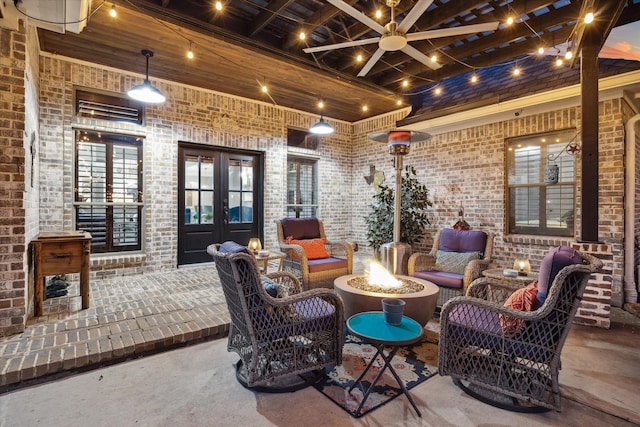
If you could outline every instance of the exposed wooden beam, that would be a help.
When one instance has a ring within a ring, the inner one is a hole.
[[[256,34],[261,31],[279,14],[290,4],[295,0],[277,0],[275,1],[269,2],[267,8],[262,10],[254,20],[250,26],[248,30],[248,36],[252,37]]]

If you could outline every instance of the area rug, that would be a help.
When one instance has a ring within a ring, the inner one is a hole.
[[[358,418],[387,403],[401,394],[401,389],[392,374],[387,369],[377,383],[365,402],[360,414],[355,414],[364,394],[383,366],[383,362],[379,356],[374,364],[369,370],[359,386],[357,384],[349,394],[348,390],[363,371],[376,353],[376,347],[354,336],[347,334],[343,350],[343,362],[341,366],[331,366],[326,368],[326,376],[314,384],[315,388],[354,417]],[[393,367],[408,390],[427,380],[437,373],[438,341],[438,334],[431,332],[427,332],[419,343],[399,348],[392,361]],[[384,354],[388,354],[391,348],[386,348]]]

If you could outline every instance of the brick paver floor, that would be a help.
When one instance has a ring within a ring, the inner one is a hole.
[[[0,391],[10,389],[18,383],[42,378],[65,371],[81,370],[172,347],[227,335],[229,326],[229,318],[223,294],[214,265],[209,265],[131,276],[112,277],[107,279],[91,280],[90,309],[82,310],[77,280],[70,283],[69,295],[45,300],[43,316],[29,319],[25,330],[22,334],[0,339]]]

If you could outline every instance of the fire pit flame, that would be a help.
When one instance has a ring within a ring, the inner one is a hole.
[[[367,268],[365,268],[365,277],[368,283],[371,285],[377,286],[388,289],[395,289],[403,287],[403,282],[390,273],[384,266],[375,260],[371,260]]]

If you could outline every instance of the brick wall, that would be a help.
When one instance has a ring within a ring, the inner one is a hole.
[[[22,25],[18,31],[0,30],[0,179],[1,183],[0,230],[0,336],[12,335],[21,332],[24,328],[25,312],[26,255],[25,244],[25,209],[23,205],[25,168],[25,99],[26,43],[27,33]]]
[[[42,55],[40,59],[42,158],[41,167],[47,178],[41,189],[40,219],[42,230],[68,230],[72,228],[73,174],[73,130],[77,128],[128,133],[144,137],[144,253],[119,256],[92,256],[91,269],[94,276],[133,274],[147,271],[176,268],[177,262],[177,170],[179,141],[215,146],[261,151],[265,153],[265,229],[265,247],[274,247],[276,243],[275,219],[285,215],[286,189],[285,177],[287,152],[286,137],[287,127],[306,129],[316,121],[316,117],[265,103],[248,100],[168,82],[152,81],[169,99],[165,104],[146,106],[145,126],[113,123],[84,118],[74,118],[72,98],[74,85],[121,93],[140,81],[140,77],[113,70],[104,70],[88,64]],[[352,190],[349,185],[351,174],[351,124],[329,120],[337,132],[321,139],[319,150],[291,149],[293,153],[319,158],[319,216],[324,220],[327,234],[333,238],[344,239],[351,235],[350,225]]]

